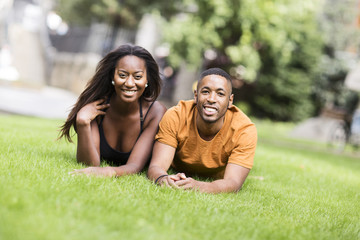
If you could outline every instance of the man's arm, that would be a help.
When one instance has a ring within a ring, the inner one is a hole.
[[[207,193],[233,192],[240,190],[248,175],[250,169],[241,166],[236,164],[228,163],[225,170],[224,178],[222,179],[216,180],[212,182],[204,182],[195,180],[191,178],[187,178],[183,180],[176,181],[176,185],[184,189],[192,189]]]
[[[148,177],[150,180],[157,181],[156,183],[160,185],[164,185],[176,188],[180,188],[174,182],[183,179],[187,179],[183,173],[179,173],[175,175],[168,175],[167,172],[173,160],[175,153],[176,149],[173,147],[163,143],[156,141],[153,150],[152,157],[148,171]]]

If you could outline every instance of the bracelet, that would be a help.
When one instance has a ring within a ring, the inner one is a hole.
[[[160,176],[155,180],[155,183],[156,185],[158,181],[163,177],[167,176],[169,175],[165,174]]]

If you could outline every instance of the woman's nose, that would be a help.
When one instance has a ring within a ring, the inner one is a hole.
[[[129,76],[125,82],[125,86],[129,87],[133,87],[135,84],[135,82],[132,76]]]

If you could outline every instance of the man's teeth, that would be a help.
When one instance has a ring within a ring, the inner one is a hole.
[[[209,112],[216,112],[216,109],[212,108],[210,108],[206,107],[205,110]]]

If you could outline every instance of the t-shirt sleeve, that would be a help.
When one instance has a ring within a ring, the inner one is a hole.
[[[235,147],[232,151],[229,157],[228,163],[231,163],[239,165],[249,169],[251,169],[253,165],[255,153],[255,151],[257,143],[257,133],[255,125],[251,125],[244,129],[238,137],[237,143]]]
[[[177,138],[180,120],[178,112],[178,107],[174,107],[167,110],[159,124],[159,128],[158,132],[155,137],[155,141],[156,140],[160,142],[171,146],[175,148],[177,148],[178,144],[178,142]]]

